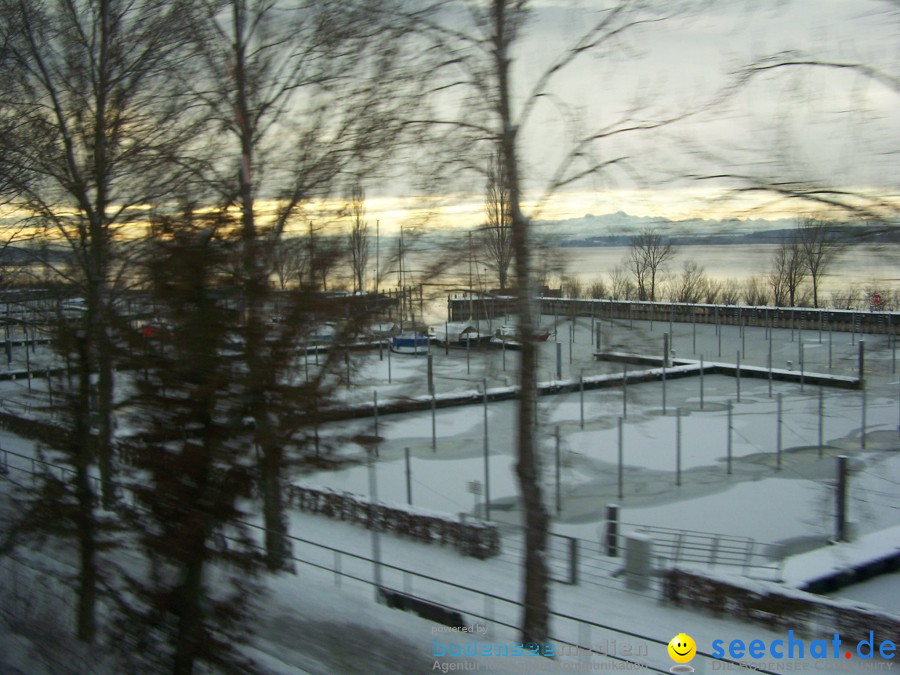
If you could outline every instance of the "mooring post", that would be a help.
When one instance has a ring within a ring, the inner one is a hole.
[[[373,390],[373,406],[374,428],[374,436],[377,441],[379,434],[378,409],[378,401],[377,390]]]
[[[746,339],[746,333],[743,315],[739,315],[740,317],[741,346],[741,350],[744,354],[746,351],[746,345],[745,347]]]
[[[557,515],[561,514],[562,507],[561,490],[561,459],[560,436],[560,426],[556,424],[554,433],[555,445],[555,502]]]
[[[697,351],[696,346],[696,307],[692,307],[691,313],[692,321],[692,352],[695,356]]]
[[[780,470],[782,463],[782,430],[783,408],[783,395],[780,391],[777,396],[777,411],[776,434],[776,451],[777,469]]]
[[[832,368],[833,335],[833,322],[830,322],[829,327],[829,351],[828,349],[829,357],[829,363],[828,365],[830,371]]]
[[[867,420],[867,393],[864,385],[861,390],[861,424],[860,445],[861,449],[866,449]]]
[[[847,486],[846,479],[847,459],[847,455],[841,455],[837,457],[837,477],[836,500],[836,528],[835,537],[837,541],[847,541],[846,520],[846,490]]]
[[[727,423],[728,427],[727,432],[727,475],[732,475],[732,402],[730,399],[727,403]]]
[[[409,505],[412,505],[411,471],[410,448],[405,446],[404,450],[405,458],[406,480],[407,501]]]
[[[431,416],[432,438],[432,446],[433,452],[436,452],[436,396],[434,390],[432,390],[431,395]]]
[[[669,363],[670,337],[670,333],[663,333],[663,349],[662,360],[663,368],[665,368]]]
[[[717,333],[718,337],[718,358],[721,358],[722,354],[722,331],[721,326],[717,325],[718,331]],[[717,323],[718,321],[718,312],[717,314]]]
[[[624,426],[624,421],[623,417],[618,417],[618,431],[617,474],[617,484],[618,490],[617,492],[619,500],[623,498],[623,462],[624,446],[623,448],[624,436],[623,432]]]
[[[667,406],[667,389],[666,385],[667,363],[668,334],[666,333],[663,340],[664,352],[662,362],[662,410],[664,415],[666,414]]]
[[[676,486],[681,486],[681,442],[682,410],[679,406],[676,410]]]
[[[802,393],[804,391],[805,381],[805,367],[804,358],[805,360],[804,352],[803,343],[801,339],[798,344],[799,350],[800,379],[801,391]]]
[[[488,407],[487,380],[483,378],[484,436],[484,479],[485,483],[484,487],[485,501],[484,507],[485,513],[485,520],[490,520],[490,498],[489,453]]]
[[[818,456],[821,458],[823,454],[824,445],[823,441],[824,433],[824,394],[823,387],[820,386],[818,393]]]
[[[580,428],[583,429],[584,427],[584,372],[582,368],[579,377],[579,384],[580,406]]]
[[[858,346],[858,375],[860,383],[860,386],[864,386],[865,358],[865,340],[861,339],[860,338]]]
[[[701,355],[700,364],[700,376],[699,380],[700,384],[700,407],[702,411],[704,408],[704,374],[705,370],[703,357]]]

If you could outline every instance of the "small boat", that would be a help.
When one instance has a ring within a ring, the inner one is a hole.
[[[464,322],[452,322],[438,325],[433,329],[435,341],[440,344],[444,344],[448,342],[450,345],[466,347],[467,341],[473,345],[488,337],[480,332],[477,325],[469,320]]]
[[[502,325],[495,331],[495,335],[491,338],[490,344],[507,349],[519,349],[522,345],[522,338],[517,326]],[[552,332],[541,329],[534,334],[534,341],[539,342],[545,342],[549,340]]]
[[[370,338],[383,339],[396,335],[400,332],[397,324],[390,322],[377,322],[379,323],[374,323],[367,327],[366,333]]]
[[[423,355],[429,353],[430,338],[426,335],[419,333],[405,333],[391,337],[390,344],[391,352],[406,354]]]

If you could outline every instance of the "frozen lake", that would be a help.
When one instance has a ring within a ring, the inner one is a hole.
[[[828,269],[823,282],[823,289],[826,294],[851,288],[863,290],[876,290],[882,293],[900,288],[900,246],[885,246],[857,245],[845,248]],[[742,283],[755,276],[766,277],[770,270],[773,256],[779,245],[761,244],[752,246],[724,245],[706,246],[702,245],[681,247],[669,266],[669,273],[677,275],[681,271],[683,262],[690,260],[702,265],[708,277],[719,280],[734,279]],[[575,247],[561,249],[567,262],[567,273],[587,284],[599,277],[608,280],[608,272],[625,261],[629,251],[628,247]]]
[[[541,397],[539,407],[542,487],[556,532],[596,542],[607,504],[617,502],[627,523],[749,537],[761,542],[801,549],[813,540],[823,542],[833,534],[835,455],[847,454],[854,458],[850,518],[861,531],[874,531],[900,523],[900,500],[894,486],[900,482],[897,363],[888,336],[866,336],[867,382],[865,402],[860,391],[823,387],[821,413],[822,450],[819,454],[819,387],[797,382],[775,382],[772,390],[765,379],[742,378],[739,397],[737,378],[720,374],[668,380],[665,412],[660,382],[630,385],[626,393],[620,386],[585,392],[583,407],[579,392]],[[379,420],[380,456],[376,470],[379,499],[405,504],[410,486],[413,505],[450,514],[483,512],[485,427],[482,404],[437,410],[434,421],[437,439],[433,448],[430,412],[384,416]],[[515,402],[490,402],[487,413],[488,469],[493,520],[514,525],[520,522],[515,464]],[[774,330],[772,351],[775,368],[797,368],[801,343],[807,372],[855,376],[858,340],[849,334]],[[765,330],[723,327],[720,341],[714,326],[675,324],[673,345],[681,357],[733,363],[739,350],[744,365],[766,366],[769,348]],[[498,350],[472,351],[468,364],[464,351],[435,348],[433,354],[437,393],[475,389],[485,377],[490,388],[513,383],[517,353],[510,353],[505,371]],[[393,385],[385,384],[387,362],[374,357],[357,369],[356,383],[346,395],[353,401],[371,401],[373,390],[379,390],[379,399],[425,393],[425,358],[394,356]],[[658,353],[667,324],[602,322],[603,348],[646,354]],[[563,344],[562,378],[622,372],[622,364],[594,361],[589,320],[577,323],[573,345]],[[301,477],[304,482],[365,495],[369,491],[368,469],[360,465]],[[341,439],[372,432],[373,420],[357,420],[324,430],[336,452],[361,457],[363,448]],[[555,344],[542,344],[539,381],[554,380]],[[559,512],[556,505],[555,427],[560,428]],[[623,416],[622,488],[619,495],[618,419]],[[730,437],[732,471],[728,473],[729,401],[733,410]],[[409,479],[403,449],[410,448]],[[779,394],[782,399],[779,460]],[[681,485],[676,485],[680,454]],[[861,447],[863,423],[867,447]]]

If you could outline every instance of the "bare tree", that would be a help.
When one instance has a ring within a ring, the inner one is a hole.
[[[842,245],[836,233],[833,223],[829,221],[810,217],[801,220],[798,226],[798,233],[802,250],[803,261],[811,281],[813,307],[818,307],[820,282],[831,264],[839,253]]]
[[[536,199],[536,209],[527,213],[522,209],[527,182],[522,155],[529,126],[536,124],[536,109],[550,101],[559,102],[551,90],[559,75],[581,56],[595,51],[606,56],[615,52],[626,34],[663,18],[667,10],[649,3],[618,2],[599,14],[595,22],[543,70],[537,68],[532,82],[521,95],[514,85],[514,56],[526,29],[532,6],[527,0],[482,0],[446,3],[446,14],[426,22],[428,34],[436,38],[441,67],[448,77],[435,83],[436,91],[468,92],[464,106],[456,106],[410,121],[438,129],[454,128],[474,148],[487,144],[490,152],[497,154],[505,172],[511,228],[512,263],[515,276],[515,311],[523,338],[520,362],[515,443],[517,452],[516,472],[519,484],[526,531],[522,599],[521,639],[528,644],[545,645],[549,636],[549,600],[546,552],[549,519],[541,486],[540,453],[535,412],[538,353],[534,338],[538,322],[535,300],[534,216],[551,195],[587,177],[613,171],[627,163],[627,158],[614,151],[604,158],[596,147],[606,140],[625,138],[660,128],[684,116],[669,110],[649,111],[644,107],[642,116],[630,110],[615,119],[603,119],[595,128],[575,137],[560,159],[551,163],[543,194]],[[462,117],[452,117],[450,110],[463,109]]]
[[[595,299],[602,299],[610,297],[610,292],[609,288],[602,278],[597,278],[588,285],[588,297]]]
[[[721,302],[724,285],[721,279],[709,278],[705,287],[703,297],[703,303],[708,304],[717,304]]]
[[[807,271],[802,246],[798,237],[795,233],[784,237],[773,255],[772,266],[769,276],[769,283],[773,291],[773,301],[776,306],[796,306],[797,297],[799,289],[806,276]]]
[[[309,278],[303,282],[310,289],[318,289],[323,293],[329,291],[329,279],[343,257],[342,237],[332,234],[328,234],[329,223],[317,223],[311,220],[307,224],[307,229],[305,237],[305,263],[304,268]]]
[[[285,291],[290,286],[299,286],[305,283],[309,261],[307,254],[309,248],[302,237],[297,236],[283,239],[273,246],[272,257],[272,264],[277,277],[280,290]]]
[[[831,291],[831,302],[832,306],[838,309],[853,309],[858,307],[861,294],[858,288],[848,287],[838,290]]]
[[[99,466],[104,504],[110,508],[114,498],[114,436],[113,432],[115,348],[113,327],[130,265],[124,232],[135,223],[147,220],[146,208],[184,182],[186,163],[176,161],[193,135],[196,116],[187,114],[183,83],[190,81],[185,62],[179,60],[187,32],[181,4],[125,3],[112,0],[65,3],[35,3],[4,0],[0,5],[0,38],[4,60],[3,105],[0,111],[2,169],[17,217],[16,232],[25,226],[37,237],[67,248],[71,265],[52,266],[53,272],[71,294],[84,298],[84,313],[67,319],[56,343],[60,353],[75,364],[70,394],[72,417],[67,441],[61,449],[75,470],[75,489],[79,505],[75,518],[81,555],[77,631],[81,640],[92,641],[96,632],[94,613],[97,582],[94,499],[90,467]],[[96,406],[93,401],[91,379],[96,376]]]
[[[744,301],[747,305],[754,306],[763,306],[768,304],[770,296],[765,279],[758,276],[753,276],[746,282],[744,290]]]
[[[617,265],[609,272],[611,297],[620,300],[630,300],[636,298],[637,292],[634,284],[627,269],[621,265]]]
[[[485,201],[486,223],[480,228],[479,237],[489,266],[496,271],[500,291],[507,289],[509,268],[512,261],[512,227],[507,176],[500,155],[495,155],[490,162],[487,173],[486,197]]]
[[[676,254],[677,248],[653,227],[648,227],[632,238],[628,258],[628,264],[637,286],[639,300],[656,301],[657,278],[667,262]]]
[[[350,231],[348,235],[348,244],[350,255],[350,262],[354,280],[354,291],[361,293],[365,291],[365,278],[369,257],[369,241],[368,224],[365,218],[365,193],[361,185],[357,183],[353,187],[350,202]]]
[[[560,280],[560,291],[562,297],[575,299],[583,297],[584,292],[584,288],[579,278],[575,276],[565,275]]]
[[[246,415],[254,420],[254,442],[258,446],[268,565],[275,570],[288,564],[283,490],[288,459],[285,449],[300,422],[309,422],[299,411],[317,406],[326,395],[326,377],[313,380],[324,389],[316,394],[292,388],[286,369],[304,335],[298,324],[310,331],[329,317],[344,320],[343,307],[318,301],[309,292],[320,282],[324,291],[339,237],[309,237],[309,286],[297,294],[288,312],[295,321],[272,324],[266,315],[271,298],[272,255],[282,234],[307,224],[302,209],[340,192],[345,176],[370,175],[391,152],[406,129],[400,117],[418,99],[417,75],[405,53],[409,25],[394,11],[398,3],[363,0],[301,0],[283,8],[279,3],[230,0],[204,3],[204,23],[196,32],[196,52],[206,74],[196,81],[195,96],[219,123],[209,131],[223,159],[204,174],[223,214],[235,214],[241,272],[236,278],[242,287],[239,331],[243,338]],[[329,353],[327,366],[341,356],[337,349]]]
[[[741,285],[735,278],[729,278],[722,281],[721,288],[720,303],[728,305],[735,305],[739,303],[741,298]]]
[[[699,303],[702,297],[707,283],[704,269],[700,264],[693,260],[684,260],[681,274],[675,279],[672,300],[676,302],[691,303]]]

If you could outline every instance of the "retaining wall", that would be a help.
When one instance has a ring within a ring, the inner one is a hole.
[[[577,317],[593,317],[607,319],[709,324],[813,330],[830,330],[871,334],[900,334],[900,312],[827,309],[732,305],[717,305],[595,299],[568,299],[543,297],[539,299],[541,314],[560,318]],[[464,297],[448,298],[448,321],[500,319],[515,312],[515,299],[510,297],[481,297],[470,300]]]

